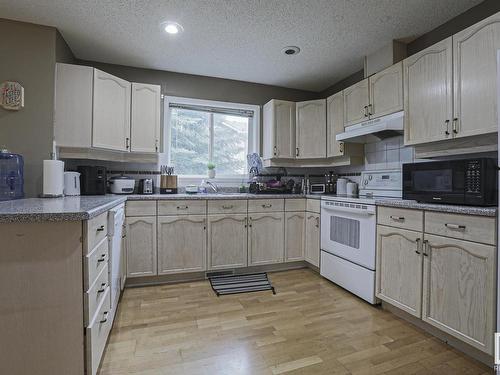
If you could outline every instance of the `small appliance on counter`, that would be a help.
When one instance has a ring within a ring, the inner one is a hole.
[[[80,174],[79,172],[67,171],[68,172],[64,172],[64,195],[67,196],[79,196],[80,194]]]
[[[309,184],[308,185],[308,191],[306,191],[310,194],[325,194],[327,190],[326,191],[327,185],[326,180],[324,176],[321,176],[311,175],[308,180]]]
[[[57,160],[57,151],[55,139],[53,142],[52,159],[48,160],[43,160],[43,188],[42,192],[41,197],[53,198],[54,197],[62,197],[64,189],[64,162],[60,160]]]
[[[114,176],[109,179],[109,184],[111,194],[131,194],[134,192],[135,184],[135,179],[128,176],[121,175],[119,176]]]
[[[339,178],[337,179],[336,188],[336,194],[339,196],[346,196],[347,194],[347,186],[348,180],[345,178]]]
[[[5,149],[0,149],[0,201],[3,201],[24,198],[24,192],[23,188],[24,184],[23,175],[24,163],[22,155],[11,153]]]
[[[160,194],[177,194],[178,190],[178,181],[177,176],[173,174],[175,168],[161,165],[160,188]]]
[[[78,166],[77,170],[80,174],[80,181],[81,195],[106,195],[106,184],[107,172],[105,167],[97,166]]]
[[[138,193],[141,194],[148,195],[154,194],[154,180],[151,178],[147,178],[143,179],[140,179],[139,184],[139,188]]]
[[[403,164],[403,198],[420,202],[485,206],[493,206],[497,204],[497,165],[495,160],[491,158],[476,158],[470,159],[426,162]]]
[[[347,182],[346,187],[346,196],[349,197],[357,197],[358,195],[358,184],[354,182]]]

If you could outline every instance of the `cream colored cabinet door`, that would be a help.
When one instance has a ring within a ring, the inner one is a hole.
[[[305,212],[285,212],[285,261],[297,261],[304,260],[305,232]]]
[[[141,152],[152,153],[160,151],[160,113],[161,87],[158,85],[135,83],[131,83],[131,132],[130,149],[134,152]]]
[[[130,125],[131,85],[129,82],[94,68],[93,116],[92,147],[114,150],[128,151],[130,147]]]
[[[296,103],[296,146],[295,155],[297,159],[326,158],[326,99],[320,99]]]
[[[454,117],[452,127],[455,138],[488,133],[494,133],[498,131],[497,78],[497,52],[500,48],[500,12],[458,33],[453,36],[454,100]]]
[[[335,157],[344,155],[344,143],[336,140],[336,135],[344,132],[344,100],[343,93],[340,92],[327,98],[327,157]]]
[[[321,266],[320,265],[320,215],[315,213],[306,212],[305,233],[305,260],[309,263],[317,267]]]
[[[248,236],[248,265],[258,265],[278,263],[283,262],[284,256],[284,212],[274,213],[253,214],[249,215],[248,220],[249,229]]]
[[[377,297],[417,317],[421,318],[422,290],[422,256],[421,251],[422,239],[423,233],[378,225],[377,228],[377,250],[376,283],[376,293]]]
[[[212,270],[232,268],[247,267],[247,214],[235,214],[233,215],[208,215],[208,268]]]
[[[375,74],[369,78],[369,98],[370,96],[369,112],[370,118],[376,118],[403,110],[403,72],[402,61],[387,68],[380,72]]]
[[[156,217],[147,216],[149,217],[126,217],[127,229],[127,277],[132,277],[151,276],[157,274],[157,242]]]
[[[494,246],[485,245],[438,236],[425,234],[425,238],[423,250],[424,258],[423,285],[423,302],[422,319],[428,323],[491,355],[493,351],[493,339],[495,328],[495,306],[496,302],[495,291],[496,267]]]
[[[368,115],[369,95],[369,88],[368,79],[364,79],[356,84],[344,89],[343,93],[344,97],[344,124],[346,127],[363,121],[368,119],[369,113]]]
[[[162,216],[158,217],[158,274],[168,274],[186,272],[197,272],[206,270],[206,244],[207,240],[206,219],[206,215],[184,215],[180,216]]]
[[[404,99],[405,121],[404,137],[406,145],[420,144],[447,139],[451,137],[452,127],[452,104],[453,100],[452,87],[452,38],[450,37],[408,58],[403,61],[404,81]]]
[[[275,158],[290,159],[295,158],[295,154],[296,110],[294,102],[278,100],[274,99],[264,105],[263,112],[263,159],[270,159]]]

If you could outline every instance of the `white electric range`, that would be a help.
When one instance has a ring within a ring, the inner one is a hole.
[[[389,171],[369,171],[361,173],[361,185],[359,191],[359,197],[325,196],[321,197],[321,256],[320,271],[321,275],[356,295],[373,304],[378,303],[375,294],[376,236],[376,211],[375,200],[380,199],[401,199],[402,195],[401,170],[391,170]]]

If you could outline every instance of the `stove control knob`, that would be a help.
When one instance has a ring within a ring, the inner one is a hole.
[[[372,180],[373,176],[371,175],[368,176],[369,180]]]
[[[365,179],[364,181],[364,185],[368,185],[368,180]]]

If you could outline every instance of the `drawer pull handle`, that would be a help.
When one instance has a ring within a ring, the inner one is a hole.
[[[101,257],[96,261],[99,262],[104,262],[106,259],[106,254],[102,254]]]
[[[104,227],[105,229],[104,225],[101,225],[100,227],[95,230],[98,232],[104,231]]]
[[[102,283],[101,285],[101,289],[97,290],[97,293],[101,293],[105,291],[106,289],[107,284],[106,283]]]
[[[405,217],[400,216],[396,216],[392,215],[389,217],[393,220],[398,221],[404,221],[405,219]]]
[[[419,255],[421,254],[420,248],[420,244],[421,240],[420,238],[417,238],[415,242],[416,242],[416,248],[415,253]]]
[[[103,319],[101,320],[100,321],[101,324],[104,323],[108,322],[107,321],[108,310],[107,312],[106,310],[103,314]]]
[[[231,209],[235,206],[231,205],[223,205],[222,208],[225,209]]]
[[[464,225],[454,224],[450,223],[446,223],[445,226],[448,228],[458,230],[465,230],[466,228],[466,226]]]
[[[177,209],[180,210],[187,210],[188,208],[188,206],[186,205],[182,206],[177,206]]]
[[[265,208],[271,208],[272,206],[272,204],[262,204],[262,207]]]

